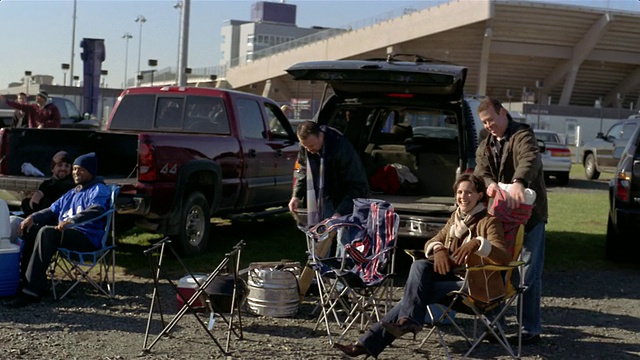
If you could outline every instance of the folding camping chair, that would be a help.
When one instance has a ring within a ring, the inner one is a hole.
[[[434,332],[438,334],[440,343],[445,351],[447,358],[451,359],[440,327],[445,322],[452,324],[471,346],[463,358],[468,357],[475,348],[487,337],[492,337],[515,359],[519,359],[521,354],[522,320],[522,302],[519,298],[525,290],[523,269],[525,263],[520,258],[525,235],[524,226],[531,213],[533,200],[517,209],[509,209],[506,203],[506,192],[501,189],[489,209],[492,214],[502,220],[507,244],[507,249],[512,255],[512,261],[506,265],[485,265],[466,267],[466,275],[474,271],[499,271],[504,272],[506,291],[501,297],[486,303],[475,299],[468,291],[468,276],[465,276],[463,284],[459,290],[451,292],[448,298],[440,304],[436,304],[442,312],[427,335],[420,344],[420,349]],[[517,352],[513,349],[505,334],[505,330],[501,324],[506,315],[509,307],[516,299],[519,307],[518,316],[518,341]],[[467,314],[474,317],[473,336],[469,337],[450,315],[451,311]],[[511,276],[516,268],[520,273],[518,286],[514,285]],[[484,325],[485,331],[478,335],[478,322]]]
[[[91,222],[105,218],[105,232],[101,241],[101,249],[90,252],[80,252],[64,248],[59,248],[50,265],[50,274],[54,299],[58,300],[63,298],[72,290],[84,279],[96,289],[110,298],[115,297],[115,237],[113,220],[115,213],[115,200],[119,191],[119,186],[111,184],[109,187],[111,193],[109,201],[109,208],[102,214],[99,217],[86,221]],[[62,295],[58,297],[57,287],[65,280],[70,279],[73,283]],[[92,277],[91,273],[94,269],[97,270],[97,280]],[[77,226],[86,222],[73,225]],[[56,273],[62,273],[59,277]]]
[[[314,245],[309,245],[312,252],[312,265],[315,271],[320,297],[320,313],[314,331],[324,322],[329,339],[329,343],[333,345],[333,340],[329,320],[331,316],[342,329],[338,342],[358,322],[360,331],[380,320],[390,305],[392,292],[396,242],[399,223],[399,218],[390,203],[381,200],[367,199],[354,199],[354,209],[353,214],[339,218],[328,219],[311,228],[309,238],[323,241],[333,231],[340,227],[346,227],[350,240],[340,258],[320,258],[313,253]],[[343,312],[344,316],[340,317],[338,312]]]

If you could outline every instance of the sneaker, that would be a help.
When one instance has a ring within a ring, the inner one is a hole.
[[[522,345],[532,345],[536,344],[540,342],[541,338],[540,334],[539,334],[522,333]],[[517,345],[518,343],[518,335],[514,335],[508,338],[509,342],[513,345]]]

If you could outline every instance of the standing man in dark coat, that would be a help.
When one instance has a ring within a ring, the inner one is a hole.
[[[350,142],[338,130],[325,126],[320,126],[312,121],[305,121],[297,127],[297,135],[300,141],[301,147],[298,157],[298,167],[294,173],[295,181],[292,197],[289,204],[289,209],[293,212],[297,209],[302,198],[306,198],[307,184],[307,166],[312,172],[316,197],[321,197],[321,219],[336,216],[351,214],[353,207],[353,198],[368,197],[369,188],[365,170],[357,153]],[[324,173],[321,173],[321,162],[324,167]],[[319,194],[322,186],[324,194]],[[319,183],[324,179],[324,184]]]
[[[515,122],[498,100],[486,97],[478,106],[478,113],[485,128],[490,134],[479,145],[476,155],[476,166],[474,174],[483,178],[487,186],[487,196],[495,197],[499,183],[512,184],[509,193],[509,208],[516,208],[525,201],[524,189],[529,188],[537,192],[532,214],[525,227],[525,236],[521,259],[525,262],[524,271],[525,275],[524,282],[528,289],[522,294],[523,308],[523,336],[522,341],[524,345],[538,342],[542,331],[540,306],[542,283],[541,279],[544,261],[545,241],[545,226],[548,217],[547,200],[541,157],[534,133],[529,125]],[[518,340],[511,337],[510,341]]]

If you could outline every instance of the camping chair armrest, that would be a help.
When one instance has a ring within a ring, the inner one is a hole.
[[[107,210],[98,216],[94,218],[84,221],[76,223],[71,224],[68,228],[74,228],[81,225],[93,222],[100,219],[108,216],[115,211],[115,208],[112,208]]]
[[[406,249],[403,251],[413,259],[413,261],[424,259],[426,259],[426,255],[424,251],[423,250],[415,249]]]
[[[471,266],[466,269],[469,271],[506,271],[511,270],[520,266],[525,263],[521,261],[512,261],[509,264],[505,265],[497,265],[491,264],[483,265]]]

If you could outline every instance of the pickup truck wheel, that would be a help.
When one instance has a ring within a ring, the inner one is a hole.
[[[586,178],[591,180],[595,180],[599,178],[600,174],[596,167],[596,160],[594,155],[593,154],[589,154],[586,158],[584,165],[585,169],[585,174]]]
[[[202,253],[205,249],[208,241],[210,230],[210,214],[209,205],[204,195],[197,191],[190,194],[185,201],[182,210],[180,231],[178,237],[179,248],[184,255],[197,255]]]

